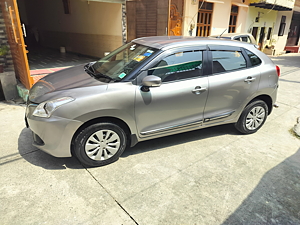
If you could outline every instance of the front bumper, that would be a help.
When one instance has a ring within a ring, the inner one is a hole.
[[[42,150],[53,156],[58,157],[72,157],[71,150],[71,144],[73,136],[78,128],[84,123],[74,120],[58,117],[53,115],[49,118],[44,118],[33,116],[32,114],[37,105],[35,104],[29,104],[26,109],[25,120],[26,125],[32,130],[33,134],[33,145]]]

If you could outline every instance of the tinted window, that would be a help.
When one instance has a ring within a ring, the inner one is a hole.
[[[202,51],[188,51],[184,52],[180,52],[170,55],[166,57],[162,60],[154,67],[148,71],[148,75],[153,75],[161,77],[162,81],[166,82],[171,81],[196,77],[202,74]]]
[[[213,63],[213,73],[218,73],[222,72],[235,70],[239,69],[246,68],[246,61],[241,52],[235,51],[212,51]]]
[[[246,50],[246,52],[250,59],[252,66],[255,66],[261,64],[261,61],[259,57],[250,51],[248,50]]]

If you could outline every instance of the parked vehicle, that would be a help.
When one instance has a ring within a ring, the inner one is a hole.
[[[30,90],[26,111],[26,124],[33,132],[34,146],[56,157],[69,157],[74,154],[83,164],[90,166],[102,166],[116,161],[127,146],[133,146],[139,142],[160,137],[222,124],[233,123],[239,132],[250,135],[260,129],[271,112],[276,99],[280,71],[266,55],[255,48],[253,44],[221,39],[190,37],[148,37],[136,39],[114,51],[98,61],[62,70],[49,75],[37,82]]]
[[[248,33],[226,33],[228,34],[223,34],[220,36],[217,35],[211,36],[210,37],[226,39],[237,40],[235,41],[240,41],[253,44],[258,48],[257,42],[256,41],[252,34]]]

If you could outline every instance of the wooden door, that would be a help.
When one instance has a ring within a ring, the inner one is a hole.
[[[30,74],[28,62],[26,46],[24,42],[23,34],[21,26],[18,8],[16,0],[6,0],[5,2],[1,0],[1,7],[3,15],[7,33],[8,39],[8,43],[9,43],[12,55],[16,76],[24,86],[28,89],[30,89],[34,82]]]
[[[198,17],[196,35],[198,36],[205,37],[210,36],[211,27],[212,19],[213,7],[213,3],[199,1],[199,6]]]
[[[129,1],[126,1],[126,11],[127,25],[127,41],[130,41],[136,38],[150,36],[162,36],[167,34],[168,18],[169,0],[133,0]]]
[[[182,31],[183,11],[184,1],[182,0],[171,0],[170,4],[170,8],[168,34],[170,36],[180,36],[182,35]]]

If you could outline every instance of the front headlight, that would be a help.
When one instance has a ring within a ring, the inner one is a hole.
[[[62,98],[61,98],[44,102],[39,104],[36,108],[33,113],[34,116],[40,117],[44,117],[49,118],[54,111],[59,107],[62,105],[66,104],[75,100],[74,98],[68,97],[64,97]]]

